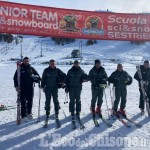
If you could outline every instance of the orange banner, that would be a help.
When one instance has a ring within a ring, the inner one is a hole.
[[[0,33],[22,34],[31,35],[43,36],[56,37],[77,38],[105,40],[123,40],[146,41],[150,41],[150,14],[125,14],[121,13],[103,12],[98,12],[86,11],[66,9],[47,7],[36,6],[16,3],[7,2],[1,1],[0,4]]]

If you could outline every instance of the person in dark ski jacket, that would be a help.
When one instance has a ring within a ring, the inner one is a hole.
[[[76,114],[78,118],[79,117],[81,110],[81,101],[80,97],[82,89],[82,83],[86,81],[87,81],[87,74],[83,71],[79,65],[79,62],[76,60],[75,59],[73,67],[68,71],[66,81],[66,86],[67,86],[65,90],[68,94],[69,91],[70,102],[69,103],[69,110],[72,116],[72,119],[74,119],[75,115],[75,111],[76,109]],[[76,105],[76,108],[75,107]]]
[[[112,73],[108,79],[109,83],[112,83],[115,89],[115,97],[114,106],[111,107],[113,107],[113,111],[114,115],[118,115],[119,112],[122,115],[126,115],[125,112],[126,103],[127,89],[126,87],[132,83],[132,78],[127,72],[123,70],[123,66],[122,64],[118,64],[117,66],[117,70]],[[120,100],[121,99],[120,109],[118,112],[118,107]]]
[[[101,65],[101,64],[100,60],[96,59],[98,60],[95,60],[95,64],[93,68],[90,71],[88,77],[91,82],[92,97],[91,104],[91,108],[90,108],[93,115],[95,115],[96,112],[99,116],[102,116],[101,112],[101,108],[103,101],[103,96],[104,88],[106,88],[107,84],[107,74],[105,70]],[[97,106],[95,110],[95,108],[96,102],[97,100]]]
[[[66,74],[62,72],[59,68],[56,68],[56,64],[55,60],[51,59],[49,63],[49,67],[44,69],[42,77],[41,86],[41,87],[45,93],[46,98],[45,105],[46,115],[48,118],[50,114],[50,110],[51,96],[53,97],[53,98],[55,113],[56,116],[58,117],[60,106],[59,107],[58,94],[58,88],[64,88],[65,84],[64,84],[65,82]]]
[[[21,65],[20,76],[20,88],[18,85],[18,80],[17,69],[14,75],[14,86],[16,89],[16,91],[20,92],[21,108],[21,114],[22,120],[26,120],[28,117],[28,119],[32,119],[32,106],[33,102],[34,88],[33,83],[35,82],[39,82],[41,79],[38,73],[29,63],[29,59],[28,57],[24,57],[23,62]]]
[[[140,66],[141,73],[144,87],[144,89],[146,93],[149,100],[149,107],[150,105],[150,72],[149,61],[145,60],[143,65]],[[140,98],[139,107],[143,113],[144,110],[144,103],[143,94],[141,88],[140,80],[141,82],[141,80],[138,74],[138,72],[136,72],[134,76],[134,80],[135,78],[139,83]]]

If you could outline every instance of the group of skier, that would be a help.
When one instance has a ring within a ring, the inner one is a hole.
[[[69,111],[72,117],[72,123],[76,118],[80,120],[81,104],[81,97],[80,99],[82,89],[82,85],[84,82],[91,81],[91,88],[92,94],[91,105],[90,109],[94,119],[97,113],[102,118],[102,113],[101,109],[103,101],[103,95],[107,86],[110,86],[110,83],[112,83],[115,90],[115,98],[112,102],[112,114],[118,117],[122,115],[126,116],[125,112],[127,92],[127,85],[132,84],[132,78],[127,72],[123,70],[123,64],[118,64],[116,70],[108,77],[104,67],[101,66],[101,61],[97,59],[95,62],[94,66],[87,75],[81,68],[79,62],[75,60],[71,69],[65,74],[63,71],[56,67],[56,63],[55,60],[50,60],[49,65],[46,69],[44,69],[43,73],[41,78],[37,71],[29,64],[29,58],[25,57],[20,67],[20,87],[18,84],[18,75],[16,70],[14,77],[14,85],[17,92],[20,92],[21,112],[21,116],[22,120],[26,120],[27,118],[32,119],[32,113],[33,93],[34,82],[40,83],[39,88],[43,89],[46,99],[45,103],[46,119],[47,122],[50,114],[51,97],[53,98],[55,113],[56,118],[58,119],[59,112],[60,108],[58,97],[58,88],[64,88],[66,93],[69,93],[69,99],[70,97],[69,106]],[[133,77],[139,82],[140,98],[140,103],[139,108],[144,112],[144,103],[143,94],[140,82],[143,81],[145,91],[147,95],[148,99],[150,99],[150,73],[149,62],[146,60],[143,65],[140,66],[141,71],[142,79],[139,77],[138,70]],[[121,99],[120,108],[118,111],[118,106]]]

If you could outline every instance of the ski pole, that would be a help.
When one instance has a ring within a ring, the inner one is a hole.
[[[20,77],[21,65],[21,61],[18,61],[17,64],[17,81],[18,85],[17,96],[17,125],[20,125],[21,123],[21,105],[20,92]]]
[[[113,98],[115,88],[114,90],[115,87],[113,87],[113,91],[113,95],[112,95],[111,86],[109,85],[110,96],[111,98],[112,110],[114,106],[114,101]]]
[[[106,104],[108,115],[109,120],[110,118],[108,106],[106,94],[105,89],[104,88],[104,92]]]
[[[40,105],[41,97],[41,93],[40,80],[38,84],[39,88],[39,99],[38,112],[37,123],[40,122]]]
[[[66,93],[64,104],[68,103],[68,93],[64,92]],[[64,109],[62,109],[64,116],[67,117],[66,113],[65,113]]]
[[[65,100],[64,104],[68,103],[68,93],[66,93]]]

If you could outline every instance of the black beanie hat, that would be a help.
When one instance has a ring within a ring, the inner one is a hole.
[[[149,63],[149,61],[147,60],[145,60],[144,63]]]
[[[75,59],[74,64],[79,64],[79,62],[80,61],[76,60]]]
[[[96,59],[95,62],[95,66],[97,63],[101,63],[99,59]]]

